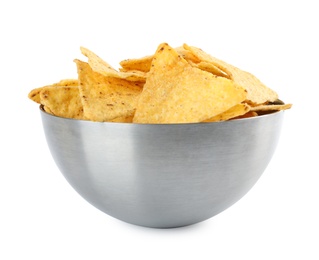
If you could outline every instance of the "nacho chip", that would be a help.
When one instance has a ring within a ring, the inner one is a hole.
[[[61,80],[58,82],[51,85],[52,86],[78,86],[79,84],[78,80],[76,79],[64,79],[62,80]]]
[[[236,67],[218,59],[213,57],[202,50],[198,48],[184,44],[183,46],[185,49],[190,51],[202,61],[204,62],[211,63],[217,67],[225,73],[230,76],[233,81],[243,87],[247,90],[247,98],[248,102],[255,104],[262,104],[269,101],[273,101],[279,98],[278,97],[277,93],[271,89],[265,86],[260,80],[250,73],[242,70]]]
[[[110,122],[123,123],[132,123],[134,115],[134,113],[132,113],[126,116],[122,116],[115,118],[111,120],[110,121]]]
[[[40,97],[40,103],[44,106],[44,110],[49,113],[58,116],[68,118],[80,119],[84,119],[82,102],[80,98],[78,86],[49,86],[51,87],[46,87],[41,90],[39,95]]]
[[[120,62],[121,67],[122,65],[121,71],[138,71],[149,72],[151,67],[152,62],[154,55],[150,55],[137,59],[127,59]],[[185,49],[181,46],[176,48],[175,49],[179,55],[183,57],[186,61],[193,63],[199,63],[200,61],[193,53]]]
[[[65,80],[60,80],[59,82],[49,85],[48,85],[34,89],[29,92],[28,97],[35,102],[40,104],[40,93],[43,88],[54,86],[78,86],[78,84],[79,84],[77,79],[63,79]]]
[[[50,114],[54,115],[53,112],[50,110],[51,109],[46,106],[42,106],[44,111]]]
[[[201,60],[195,55],[190,51],[185,49],[186,48],[182,48],[184,47],[182,46],[175,48],[176,52],[187,61],[191,63],[199,63]]]
[[[133,121],[135,123],[181,123],[200,122],[219,114],[242,102],[246,99],[246,90],[224,77],[217,77],[207,72],[193,67],[172,48],[167,44],[163,42],[158,48],[154,56],[148,78],[144,86],[143,92],[140,96]]]
[[[85,117],[93,121],[110,121],[119,117],[126,117],[132,115],[135,111],[138,97],[142,90],[142,86],[138,83],[114,77],[104,76],[92,70],[88,63],[78,60],[74,60],[77,65],[80,85],[79,88]]]
[[[195,63],[191,63],[191,65],[200,69],[211,73],[217,76],[224,77],[230,79],[231,79],[231,76],[230,76],[213,64],[208,62],[202,61],[203,62]]]
[[[235,117],[230,120],[238,119],[242,119],[247,118],[254,117],[258,116],[258,113],[254,111],[248,111],[248,112],[240,116]]]
[[[257,111],[255,112],[262,111],[276,111],[290,109],[292,106],[292,104],[273,105],[271,104],[269,105],[263,105],[253,106],[251,107],[251,111]]]
[[[141,81],[145,82],[146,78],[146,73],[139,71],[135,71],[121,72],[116,70],[110,65],[94,53],[86,48],[82,47],[81,46],[81,51],[83,55],[84,55],[88,58],[88,62],[93,71],[94,71],[108,77],[114,77],[128,80],[133,81]]]
[[[38,87],[40,88],[36,88],[30,91],[28,95],[28,98],[37,103],[40,104],[40,93],[43,88],[44,87]]]
[[[120,64],[122,67],[121,71],[136,71],[149,72],[149,70],[150,70],[153,57],[153,55],[149,56],[147,56],[137,59],[127,59],[120,62]]]
[[[202,122],[216,122],[229,120],[233,118],[241,116],[245,114],[250,110],[250,106],[246,104],[242,103],[240,104],[238,104],[224,112],[213,117],[205,120]]]

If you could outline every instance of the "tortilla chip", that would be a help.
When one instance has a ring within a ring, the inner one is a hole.
[[[265,86],[260,80],[250,73],[242,70],[236,67],[218,59],[213,57],[197,47],[189,46],[186,44],[182,45],[185,49],[190,51],[202,61],[204,62],[211,63],[217,67],[225,73],[230,76],[233,81],[243,87],[247,90],[247,99],[249,103],[256,104],[262,104],[269,101],[273,101],[279,98],[278,97],[277,93],[271,89]]]
[[[68,118],[80,119],[84,119],[82,102],[80,98],[78,86],[52,86],[43,88],[40,92],[40,102],[44,107],[45,111],[57,116]]]
[[[42,106],[44,111],[50,114],[54,115],[54,113],[50,110],[51,109],[46,106]]]
[[[77,79],[63,79],[65,80],[60,80],[59,82],[49,85],[48,85],[34,89],[29,92],[28,97],[35,102],[40,104],[40,93],[43,88],[54,86],[78,86],[78,84],[79,84]]]
[[[184,47],[182,46],[175,48],[176,52],[187,61],[191,63],[199,63],[201,60],[195,55],[190,51],[185,49],[186,48],[182,48]]]
[[[245,114],[250,110],[250,106],[246,104],[242,103],[240,104],[238,104],[224,112],[213,117],[202,122],[216,122],[229,120],[233,118],[241,116]]]
[[[248,112],[240,116],[235,117],[230,120],[238,119],[242,119],[247,118],[254,117],[258,116],[258,113],[254,111],[248,111]]]
[[[61,80],[58,82],[51,85],[52,86],[78,86],[79,84],[78,80],[76,79],[64,79],[62,80]]]
[[[203,62],[195,63],[191,63],[191,65],[200,69],[211,73],[217,76],[224,77],[230,79],[231,79],[231,76],[228,75],[223,71],[213,64],[208,62],[202,61]]]
[[[253,106],[251,107],[251,111],[257,111],[255,112],[262,111],[276,111],[290,109],[292,106],[292,104],[275,105],[271,105],[273,104],[269,105],[263,105]]]
[[[242,102],[246,99],[246,90],[224,77],[217,77],[207,72],[193,67],[172,48],[167,43],[163,43],[158,48],[154,56],[148,78],[144,86],[142,94],[140,96],[135,114],[133,120],[134,123],[181,123],[200,122],[219,114]]]
[[[146,73],[139,71],[135,71],[121,72],[116,70],[110,65],[94,53],[86,48],[82,47],[81,46],[81,51],[83,55],[84,55],[88,58],[88,62],[93,71],[94,71],[108,77],[114,77],[122,79],[124,79],[132,81],[144,81],[145,83],[146,77]]]
[[[134,113],[131,114],[126,116],[122,116],[115,118],[111,120],[110,121],[110,122],[123,123],[132,123],[134,115]]]
[[[40,104],[40,93],[43,88],[44,87],[38,87],[40,88],[36,88],[30,91],[28,95],[28,98],[37,103]]]
[[[127,59],[120,62],[121,67],[122,65],[121,71],[139,71],[148,72],[150,71],[152,62],[154,55],[150,55],[137,59]],[[182,56],[183,58],[189,62],[196,63],[200,62],[200,60],[191,52],[185,49],[181,46],[176,48],[175,49],[178,54]]]
[[[153,55],[149,56],[147,56],[137,59],[127,59],[120,62],[120,64],[122,67],[121,71],[136,71],[149,72],[149,70],[150,70],[153,57]]]
[[[138,83],[115,77],[105,76],[92,70],[88,63],[79,60],[75,60],[77,66],[80,84],[79,88],[85,117],[93,121],[110,121],[119,117],[124,117],[132,115],[135,111],[138,97],[142,90],[141,85]]]

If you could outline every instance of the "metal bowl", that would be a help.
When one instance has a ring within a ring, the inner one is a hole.
[[[215,123],[155,124],[104,123],[70,119],[53,116],[40,109],[47,142],[55,162],[71,186],[85,199],[94,206],[109,215],[123,221],[137,225],[156,228],[171,228],[194,224],[208,219],[228,208],[244,196],[258,180],[266,168],[276,148],[280,133],[284,111],[256,117]]]

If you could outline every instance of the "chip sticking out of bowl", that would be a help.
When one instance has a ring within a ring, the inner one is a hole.
[[[78,87],[79,83],[78,80],[72,79],[65,79],[51,85],[46,86],[32,90],[29,94],[29,98],[38,103],[43,105],[45,111],[51,114],[62,117],[68,118],[81,119],[85,119],[83,112],[83,108],[79,93],[79,89]]]
[[[145,73],[141,71],[133,71],[131,70],[127,72],[123,72],[115,70],[114,68],[94,53],[88,49],[83,47],[79,48],[81,49],[82,54],[86,56],[88,60],[89,65],[93,71],[108,77],[111,77],[125,79],[129,81],[140,81],[144,82],[146,79],[146,73]]]
[[[142,123],[166,124],[173,123],[183,123],[216,122],[261,115],[291,108],[292,104],[287,104],[278,101],[278,93],[264,85],[258,78],[251,74],[210,55],[199,48],[185,44],[179,47],[174,48],[166,43],[161,43],[154,54],[138,58],[123,60],[119,63],[121,67],[117,70],[89,49],[81,47],[81,53],[87,58],[87,62],[75,59],[79,79],[65,79],[51,85],[31,90],[28,97],[35,102],[41,104],[46,112],[57,116],[70,118],[103,122]]]
[[[250,73],[242,70],[236,67],[218,59],[211,56],[200,49],[196,47],[190,46],[184,43],[184,48],[192,52],[196,56],[203,62],[214,65],[227,74],[233,81],[242,86],[247,90],[247,101],[253,104],[260,104],[271,101],[274,101],[278,99],[278,94],[273,90],[267,87],[256,77]]]
[[[203,121],[204,122],[211,122],[226,121],[230,119],[235,118],[242,116],[246,114],[250,111],[250,106],[246,104],[242,103],[241,103],[232,107],[224,112]]]
[[[60,80],[59,82],[51,84],[52,85],[46,85],[48,86],[41,87],[34,89],[29,92],[28,97],[35,102],[40,104],[41,102],[40,96],[40,92],[44,89],[48,87],[63,87],[74,86],[78,86],[79,83],[77,79],[66,79],[64,80]]]
[[[132,116],[135,111],[138,97],[142,90],[141,86],[133,81],[129,81],[125,79],[109,76],[105,76],[93,71],[88,63],[79,60],[75,60],[78,68],[79,80],[79,87],[80,97],[82,101],[84,113],[87,119],[94,121],[110,121],[120,117],[126,118]]]
[[[175,49],[171,48],[168,44],[164,43],[159,46],[153,59],[152,66],[142,92],[139,99],[135,115],[133,119],[133,123],[177,123],[200,122],[213,117],[228,110],[232,107],[241,103],[246,99],[246,90],[232,81],[222,77],[218,77],[210,73],[191,66],[186,60],[179,55]]]

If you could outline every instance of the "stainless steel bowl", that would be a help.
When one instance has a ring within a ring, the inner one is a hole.
[[[66,179],[81,196],[94,206],[109,215],[126,222],[142,226],[158,228],[168,228],[184,226],[200,222],[210,218],[226,209],[243,197],[253,186],[263,173],[274,153],[280,133],[284,111],[252,118],[214,123],[176,124],[164,124],[160,125],[150,124],[105,123],[69,119],[53,116],[40,109],[47,142],[56,163]]]

